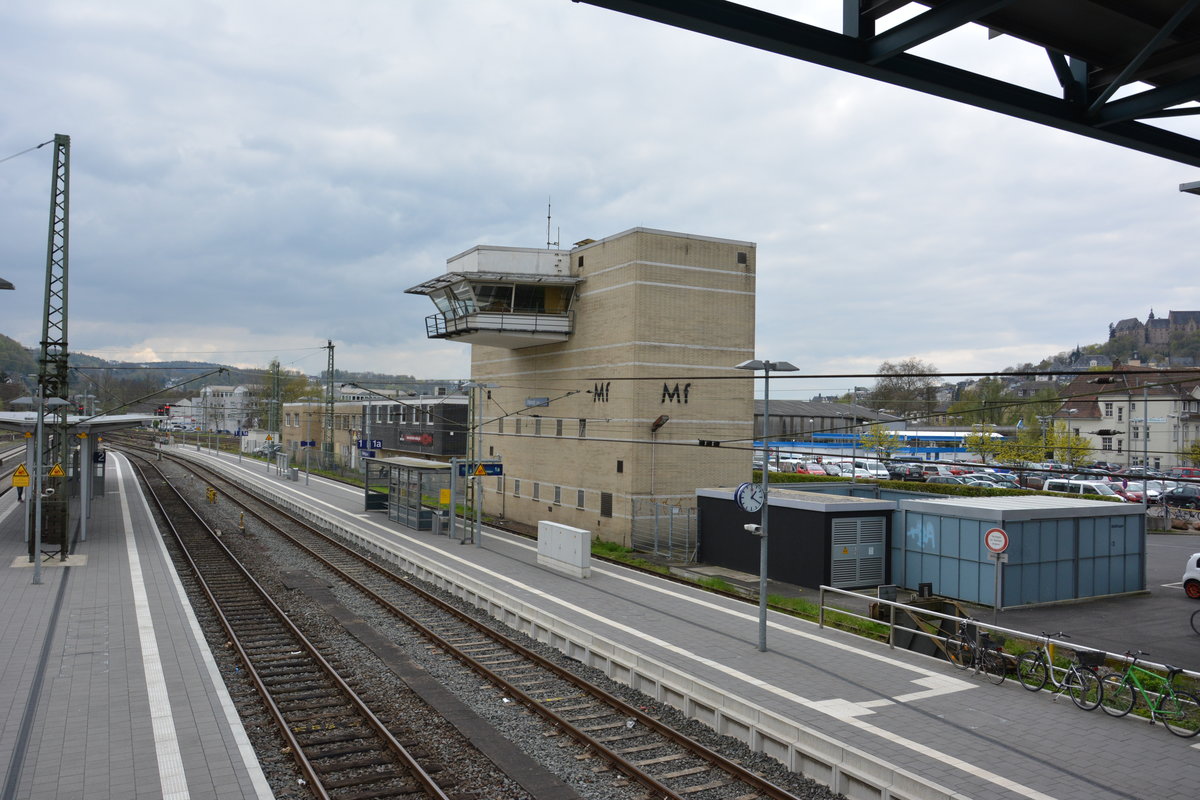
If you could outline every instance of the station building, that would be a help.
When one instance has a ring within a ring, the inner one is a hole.
[[[754,357],[755,245],[749,242],[636,227],[600,240],[584,239],[569,250],[477,246],[448,259],[446,272],[406,291],[431,297],[437,312],[426,318],[427,336],[471,344],[473,454],[502,462],[504,474],[479,479],[485,512],[531,526],[544,519],[589,530],[601,539],[632,546],[636,526],[650,520],[694,519],[697,486],[734,486],[750,477],[753,446],[753,380],[734,366]]]

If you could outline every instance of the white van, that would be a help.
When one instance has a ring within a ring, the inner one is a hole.
[[[859,477],[868,477],[872,479],[885,480],[890,480],[890,474],[884,465],[879,461],[863,459],[857,459],[851,460],[847,459],[836,462],[836,465],[841,468],[844,475],[848,475],[851,468],[865,471],[868,475],[863,475],[860,473]]]
[[[1053,478],[1045,480],[1042,491],[1078,494],[1098,495],[1117,498],[1123,500],[1105,481],[1077,480]]]

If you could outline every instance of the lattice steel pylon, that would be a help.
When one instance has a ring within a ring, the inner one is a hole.
[[[48,405],[47,424],[43,425],[42,461],[38,465],[41,492],[38,498],[41,516],[40,537],[30,537],[30,557],[36,559],[42,558],[39,546],[56,545],[61,559],[68,555],[69,495],[66,475],[71,468],[70,460],[71,452],[68,415],[69,411],[67,318],[68,294],[70,136],[56,133],[53,141],[54,151],[48,236],[43,326],[38,363],[38,381],[42,415]]]
[[[327,380],[324,416],[323,425],[324,433],[322,445],[323,467],[328,470],[334,468],[334,428],[335,412],[334,375],[335,364],[334,359],[334,346],[331,340],[327,340],[328,359],[326,376]]]

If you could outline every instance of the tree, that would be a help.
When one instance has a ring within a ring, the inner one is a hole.
[[[1022,428],[1015,438],[1003,440],[997,444],[995,457],[998,462],[1017,465],[1045,461],[1047,457],[1046,453],[1047,445],[1043,438],[1040,429]]]
[[[964,422],[975,423],[1008,424],[1016,414],[1013,404],[1005,396],[1003,383],[997,378],[984,377],[963,391],[959,400],[949,406],[947,415],[962,417]]]
[[[967,450],[980,456],[982,463],[987,464],[989,459],[997,457],[999,453],[999,440],[991,435],[990,426],[986,425],[973,426],[972,431],[964,437],[964,445]]]
[[[932,365],[911,357],[897,363],[886,361],[880,365],[875,386],[865,399],[865,405],[878,410],[885,409],[902,416],[918,416],[931,414],[937,405],[936,391],[941,382],[937,379],[938,369]]]
[[[1189,462],[1191,466],[1200,466],[1200,440],[1193,440],[1182,456]]]
[[[1019,407],[1019,419],[1023,422],[1024,430],[1040,431],[1039,417],[1049,417],[1062,407],[1063,401],[1054,385],[1049,383],[1031,398]]]
[[[886,460],[891,458],[903,445],[903,440],[899,435],[880,424],[873,424],[861,436],[861,445],[866,449],[874,451],[879,458]]]
[[[1081,435],[1072,432],[1066,423],[1056,423],[1051,435],[1051,439],[1056,459],[1074,468],[1079,467],[1087,458],[1092,449],[1085,438]]]

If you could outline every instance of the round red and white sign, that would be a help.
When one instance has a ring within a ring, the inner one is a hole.
[[[1009,544],[1009,539],[1006,532],[1001,528],[991,528],[985,532],[985,546],[992,552],[997,553],[1001,553],[1005,551]]]

